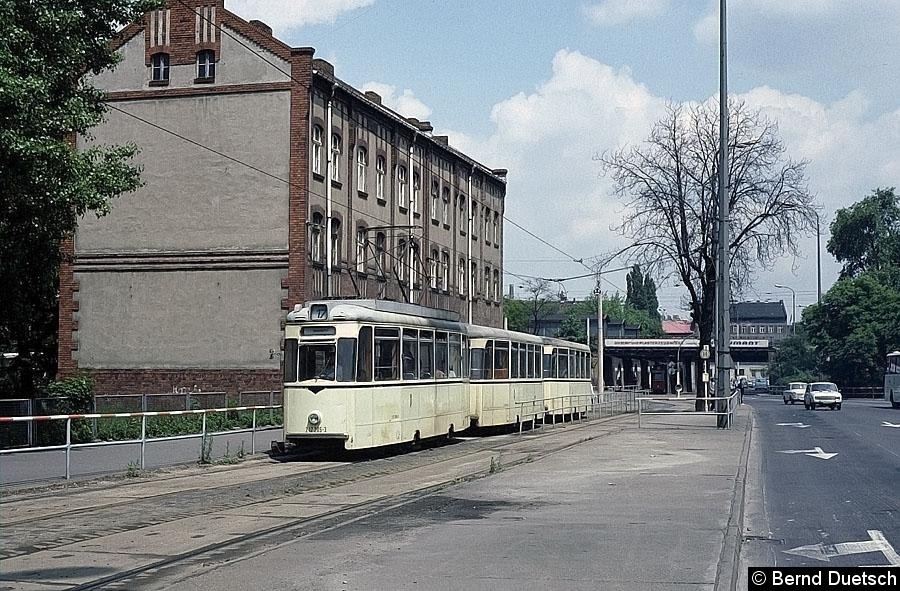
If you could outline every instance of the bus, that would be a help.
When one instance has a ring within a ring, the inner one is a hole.
[[[887,359],[884,383],[884,400],[890,402],[893,408],[900,408],[900,351],[895,351],[888,354]]]

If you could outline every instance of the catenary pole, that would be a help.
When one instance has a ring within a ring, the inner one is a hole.
[[[717,277],[717,310],[718,324],[716,354],[717,378],[716,386],[717,412],[724,413],[727,406],[726,398],[730,393],[730,311],[729,208],[729,176],[728,145],[729,141],[728,118],[726,0],[720,0],[720,89],[719,106],[720,110],[718,218],[719,265]],[[717,425],[721,428],[728,426],[728,419],[723,413],[717,416]]]

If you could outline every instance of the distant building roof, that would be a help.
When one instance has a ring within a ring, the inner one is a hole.
[[[662,320],[662,329],[664,334],[672,336],[684,336],[692,334],[693,330],[690,322],[681,320]]]
[[[765,302],[757,301],[755,302],[736,302],[731,304],[730,313],[732,322],[756,322],[787,323],[787,315],[783,301],[771,302]]]

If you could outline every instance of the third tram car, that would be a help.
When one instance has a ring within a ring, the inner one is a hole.
[[[533,418],[542,405],[545,412],[559,411],[558,396],[591,393],[589,348],[584,345],[458,322],[454,313],[414,305],[378,300],[328,300],[299,305],[288,315],[284,338],[284,438],[291,443],[331,442],[347,449],[370,448],[453,434],[466,428],[516,424],[522,412]]]

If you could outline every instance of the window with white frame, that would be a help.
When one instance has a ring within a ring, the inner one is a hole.
[[[440,188],[440,184],[438,180],[433,180],[431,190],[431,218],[434,222],[438,220],[439,208]]]
[[[411,240],[410,243],[410,275],[412,283],[415,286],[419,285],[420,281],[419,274],[419,261],[421,260],[419,246],[415,240]]]
[[[483,294],[485,299],[487,300],[491,298],[491,276],[490,269],[485,265],[484,272],[484,289]]]
[[[376,198],[381,201],[385,201],[385,186],[386,164],[385,157],[379,155],[376,159]]]
[[[499,247],[501,242],[500,229],[500,216],[499,212],[494,212],[493,231],[493,241],[494,245]]]
[[[409,264],[409,250],[407,247],[407,243],[405,239],[401,238],[398,242],[397,249],[397,260],[399,264],[399,272],[401,280],[405,282],[408,278]]]
[[[169,82],[169,54],[165,53],[156,53],[151,58],[151,80],[154,82]]]
[[[441,263],[440,267],[441,275],[441,281],[440,285],[443,290],[449,292],[450,288],[450,283],[449,279],[450,273],[449,266],[450,268],[450,253],[445,251],[441,253]]]
[[[443,189],[442,198],[442,207],[441,220],[444,225],[450,225],[450,188],[445,186]]]
[[[460,234],[465,235],[467,232],[467,201],[465,195],[459,193],[457,197],[458,217],[458,223]]]
[[[332,134],[331,159],[331,178],[335,181],[339,181],[340,165],[340,159],[342,152],[342,144],[341,135],[334,133],[336,134]]]
[[[419,172],[413,171],[413,197],[412,206],[414,214],[418,214],[420,210],[421,186],[421,178]]]
[[[356,270],[360,273],[365,273],[366,269],[367,247],[368,246],[367,231],[364,226],[359,226],[357,229],[356,244]]]
[[[322,258],[322,245],[323,223],[323,216],[319,213],[314,213],[312,217],[312,222],[310,226],[310,257],[313,262],[321,262]]]
[[[206,81],[212,81],[215,77],[215,67],[216,69],[215,55],[214,51],[210,49],[206,49],[197,53],[197,78]]]
[[[500,275],[499,270],[493,270],[493,288],[494,300],[499,302],[501,299]]]
[[[477,202],[473,202],[472,205],[471,215],[472,219],[472,238],[477,240],[478,234],[479,220],[478,213],[479,211]]]
[[[777,326],[777,334],[783,334],[783,326]]]
[[[400,209],[406,210],[408,206],[406,198],[408,178],[406,166],[397,166],[397,179],[398,189],[397,193],[398,205]]]
[[[383,276],[386,272],[386,236],[384,232],[379,232],[376,234],[375,247],[375,254],[378,265],[380,267],[379,271]]]
[[[749,328],[749,333],[752,334],[756,334],[757,330],[757,327],[754,325],[750,325]]]
[[[323,128],[318,125],[314,125],[312,131],[312,170],[314,174],[322,175]]]
[[[357,190],[364,193],[367,191],[366,181],[366,177],[368,162],[368,155],[367,150],[361,146],[357,148]]]
[[[483,226],[483,237],[486,242],[490,242],[491,240],[490,226],[491,214],[490,210],[485,207],[482,210],[482,217],[480,222]]]
[[[430,286],[433,290],[437,290],[439,286],[439,272],[438,268],[439,262],[439,252],[435,249],[431,251],[431,256],[429,260],[429,273],[430,277],[429,280]]]
[[[465,295],[466,289],[466,270],[465,266],[466,264],[464,258],[460,258],[458,264],[457,274],[458,274],[457,280],[457,284],[458,290],[459,295]]]
[[[341,224],[340,220],[332,219],[331,224],[331,259],[333,267],[339,266],[341,259]]]
[[[471,264],[471,282],[472,282],[470,295],[473,300],[478,294],[478,282],[477,263],[473,262]]]

